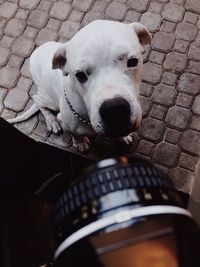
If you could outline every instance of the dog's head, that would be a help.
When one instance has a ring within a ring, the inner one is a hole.
[[[78,94],[83,98],[91,123],[94,129],[98,134],[115,137],[126,136],[139,126],[141,121],[142,116],[141,107],[139,101],[139,86],[141,81],[143,70],[142,54],[143,50],[143,46],[151,42],[151,37],[149,32],[142,24],[138,23],[125,24],[118,22],[103,20],[98,20],[89,24],[78,32],[73,38],[55,53],[53,60],[53,69],[61,68],[64,75],[68,73],[72,86],[72,90],[77,90]]]

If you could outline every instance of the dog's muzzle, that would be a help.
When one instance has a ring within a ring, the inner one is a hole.
[[[99,111],[103,124],[104,132],[105,135],[109,137],[120,137],[125,136],[129,134],[133,131],[134,126],[131,122],[131,109],[130,105],[127,100],[121,97],[110,99],[104,101],[101,105]]]

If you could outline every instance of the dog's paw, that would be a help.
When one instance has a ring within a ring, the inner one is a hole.
[[[128,134],[130,135],[120,138],[120,140],[121,142],[128,146],[132,145],[133,141],[133,137],[132,134]]]
[[[77,138],[73,137],[73,146],[76,147],[79,152],[87,152],[89,150],[90,146],[90,142],[89,138],[85,137],[79,137]]]
[[[60,123],[57,119],[56,117],[53,117],[49,118],[46,120],[47,128],[49,132],[53,132],[53,133],[57,134],[61,132],[62,132],[62,128]]]

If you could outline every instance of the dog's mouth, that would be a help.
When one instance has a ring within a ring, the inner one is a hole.
[[[131,122],[125,124],[125,123],[119,121],[117,125],[115,124],[112,125],[112,124],[107,127],[104,125],[103,129],[103,133],[101,135],[105,137],[112,138],[117,138],[124,137],[128,135],[138,128],[138,124],[136,121],[133,125]]]

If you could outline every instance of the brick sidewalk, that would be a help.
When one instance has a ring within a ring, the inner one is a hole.
[[[51,40],[65,42],[69,39],[84,25],[95,19],[110,19],[128,22],[139,21],[146,25],[152,33],[153,38],[152,45],[146,48],[143,82],[141,86],[141,99],[144,115],[142,125],[138,132],[134,134],[134,144],[131,152],[152,160],[162,169],[172,177],[176,184],[177,188],[186,192],[191,192],[194,180],[197,175],[196,168],[200,154],[200,25],[200,0],[119,0],[115,1],[105,0],[63,0],[59,1],[53,0],[0,0],[0,115],[4,118],[11,118],[29,108],[33,102],[31,98],[36,91],[36,87],[33,83],[28,68],[29,57],[34,49],[45,42]],[[32,137],[59,146],[63,145],[62,138],[52,134],[48,135],[43,115],[39,114],[27,121],[15,125],[21,130]],[[108,151],[112,155],[111,147],[104,145]],[[101,145],[96,144],[95,150],[100,149]]]

